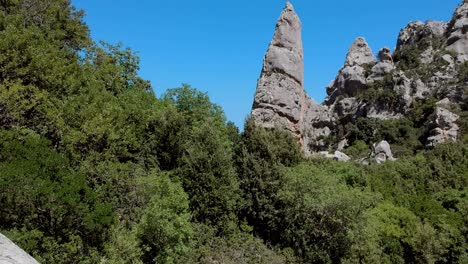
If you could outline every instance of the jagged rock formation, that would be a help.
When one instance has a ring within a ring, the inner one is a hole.
[[[252,112],[252,117],[266,127],[282,126],[292,132],[297,138],[302,138],[301,123],[302,123],[307,100],[303,86],[303,76],[304,72],[303,59],[303,52],[301,32],[302,27],[299,19],[290,3],[287,4],[276,25],[275,33],[264,59],[263,68],[257,86]]]
[[[468,83],[468,1],[465,0],[455,11],[453,17],[449,23],[435,21],[421,22],[412,22],[400,31],[394,53],[388,48],[380,48],[376,60],[371,49],[363,37],[357,38],[350,47],[343,66],[339,71],[336,78],[326,87],[327,97],[323,104],[316,103],[307,96],[303,87],[303,54],[301,38],[301,23],[291,4],[287,4],[277,23],[274,37],[266,54],[253,105],[252,116],[258,123],[265,127],[279,126],[285,128],[298,138],[306,154],[318,153],[323,156],[340,160],[348,160],[340,153],[348,144],[347,133],[342,131],[346,124],[352,124],[362,118],[370,118],[380,120],[396,120],[404,118],[421,102],[429,100],[446,98],[445,102],[460,105],[467,101]],[[447,141],[457,140],[459,128],[457,124],[458,116],[439,104],[433,114],[424,121],[431,130],[427,132],[425,146],[432,146]],[[375,146],[373,157],[378,163],[393,159],[388,142],[384,141]],[[324,151],[335,146],[339,153],[330,154]]]
[[[467,33],[468,29],[468,2],[464,0],[464,4],[463,4],[457,8],[448,26],[447,35],[447,44],[449,49],[459,54],[458,59],[461,61],[468,61],[468,37]]]
[[[0,264],[40,264],[37,261],[16,245],[6,237],[0,233]]]
[[[357,91],[364,89],[366,85],[366,67],[374,65],[376,62],[372,52],[364,38],[358,37],[354,42],[350,48],[346,57],[345,63],[343,67],[339,72],[337,77],[327,88],[328,98],[324,101],[329,105],[334,104],[339,96],[345,95],[348,96],[353,96],[357,94]]]
[[[446,106],[448,104],[448,100],[444,100],[439,102],[433,115],[430,121],[430,126],[434,128],[431,131],[431,135],[428,139],[427,146],[434,146],[443,142],[450,141],[456,141],[458,136],[459,126],[455,123],[461,118],[457,115],[451,112],[442,106]]]
[[[327,118],[328,110],[327,108],[312,101],[306,94],[303,85],[304,65],[303,67],[302,27],[299,18],[295,12],[293,7],[288,1],[276,25],[275,33],[264,59],[262,71],[258,82],[251,115],[257,123],[270,128],[279,126],[291,131],[295,137],[297,137],[303,146],[308,144],[306,133],[306,124],[317,123],[318,119]],[[314,134],[328,135],[329,131],[326,129],[312,129]]]
[[[381,164],[387,161],[387,160],[391,161],[395,160],[392,153],[390,145],[387,141],[383,140],[377,144],[374,144],[374,149],[372,155],[375,160],[378,164]]]

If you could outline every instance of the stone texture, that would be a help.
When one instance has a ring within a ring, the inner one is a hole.
[[[400,31],[397,41],[397,50],[403,47],[403,46],[415,44],[423,38],[431,37],[432,36],[443,37],[447,29],[447,24],[443,22],[435,21],[428,21],[425,23],[419,21],[409,23],[405,28]]]
[[[390,145],[387,141],[383,140],[377,144],[374,144],[373,156],[375,160],[378,164],[381,164],[387,161],[394,161],[395,159],[393,156]]]
[[[303,119],[307,97],[305,94],[303,86],[303,74],[304,70],[303,61],[303,52],[301,31],[302,27],[299,18],[295,12],[293,6],[288,2],[277,22],[273,39],[270,44],[264,59],[262,71],[258,83],[251,115],[257,122],[266,127],[272,127],[279,126],[285,128],[290,131],[298,138],[302,140],[301,122]]]
[[[0,264],[40,264],[37,261],[16,245],[10,240],[6,237],[4,235],[0,234]]]
[[[430,124],[433,128],[431,132],[431,136],[427,139],[427,146],[432,147],[438,144],[443,143],[449,141],[456,141],[458,136],[459,126],[455,123],[459,120],[459,116],[442,107],[438,106],[435,111],[432,117],[431,124]],[[448,103],[440,100],[439,105],[442,105]]]
[[[372,51],[364,38],[360,37],[354,41],[349,50],[343,67],[339,72],[335,80],[327,89],[328,96],[325,102],[328,105],[332,105],[340,95],[344,95],[351,97],[357,94],[358,91],[366,88],[366,71],[365,67],[376,63],[375,57],[373,55]]]
[[[292,5],[288,2],[277,22],[274,35],[264,59],[262,71],[258,83],[251,115],[257,123],[267,128],[280,127],[287,129],[298,139],[307,155],[310,148],[319,148],[325,144],[317,138],[330,136],[333,120],[328,107],[315,102],[306,95],[303,85],[303,53],[301,31],[301,23]]]
[[[448,49],[449,49],[458,53],[462,59],[464,61],[468,59],[468,2],[464,1],[456,10],[449,24],[447,32],[447,39]]]
[[[358,37],[353,43],[350,48],[347,55],[345,62],[345,66],[354,66],[356,65],[361,66],[365,64],[371,63],[375,63],[375,59],[371,49],[366,41],[364,37]]]
[[[392,63],[393,65],[393,60],[392,56],[391,51],[389,48],[385,47],[380,50],[379,49],[378,58],[380,62],[385,62]]]
[[[389,48],[383,47],[385,48],[380,49],[378,55],[379,62],[374,66],[372,67],[370,76],[367,78],[367,82],[371,83],[369,82],[379,81],[383,80],[386,75],[392,72],[395,68],[391,52]]]

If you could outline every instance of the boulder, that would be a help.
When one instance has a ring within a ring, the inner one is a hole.
[[[380,62],[385,62],[392,63],[393,65],[393,60],[392,56],[391,51],[389,48],[385,47],[380,50],[379,49],[378,58]]]
[[[37,261],[6,237],[0,233],[0,263],[3,264],[40,264]]]
[[[459,116],[442,107],[438,106],[432,116],[432,119],[430,124],[433,128],[430,135],[427,140],[427,146],[430,147],[449,141],[455,142],[457,139],[459,130],[459,126],[455,123],[459,120]],[[442,105],[447,102],[441,101],[439,105]]]
[[[383,140],[377,144],[374,144],[374,148],[373,153],[372,155],[375,161],[379,164],[381,164],[387,161],[392,161],[396,160],[393,156],[390,145],[387,141]]]

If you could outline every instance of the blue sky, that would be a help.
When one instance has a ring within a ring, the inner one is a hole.
[[[75,6],[86,11],[86,21],[90,27],[93,38],[115,44],[119,42],[137,52],[141,59],[141,76],[151,82],[157,95],[161,95],[167,88],[179,87],[182,83],[187,83],[202,91],[207,91],[213,102],[222,106],[229,120],[234,121],[240,128],[250,111],[263,58],[273,34],[276,21],[285,5],[286,0],[242,0],[220,1],[208,0],[204,1],[186,0],[140,0],[136,1],[120,0],[71,0]],[[448,21],[456,7],[463,0],[398,0],[386,1],[364,0],[359,1],[339,0],[329,1],[291,0],[302,21],[305,58],[305,88],[309,95],[317,101],[321,103],[326,95],[325,87],[333,79],[344,61],[347,50],[356,37],[364,35],[375,54],[382,47],[386,46],[394,49],[399,30],[409,22],[417,20],[425,21],[429,19],[434,20]]]

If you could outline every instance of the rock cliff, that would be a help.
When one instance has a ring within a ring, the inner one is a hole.
[[[464,0],[455,11],[452,18],[448,23],[435,21],[419,22],[412,22],[402,29],[396,41],[396,48],[394,52],[385,47],[380,49],[376,57],[363,37],[359,37],[352,43],[344,62],[336,77],[326,89],[327,97],[321,105],[306,96],[303,85],[304,71],[301,23],[291,4],[287,3],[276,25],[275,33],[264,59],[263,66],[257,87],[251,115],[257,123],[267,128],[280,127],[288,130],[298,139],[306,154],[319,153],[332,149],[341,151],[344,147],[342,142],[352,142],[357,140],[350,128],[364,119],[376,122],[412,122],[422,133],[419,139],[424,146],[430,147],[443,142],[457,140],[459,132],[459,116],[451,111],[466,108],[468,84],[468,1]],[[422,107],[441,100],[451,107],[436,105],[427,109]],[[382,137],[375,142],[368,142],[370,150],[374,144],[386,139]],[[386,159],[392,160],[393,156]]]

